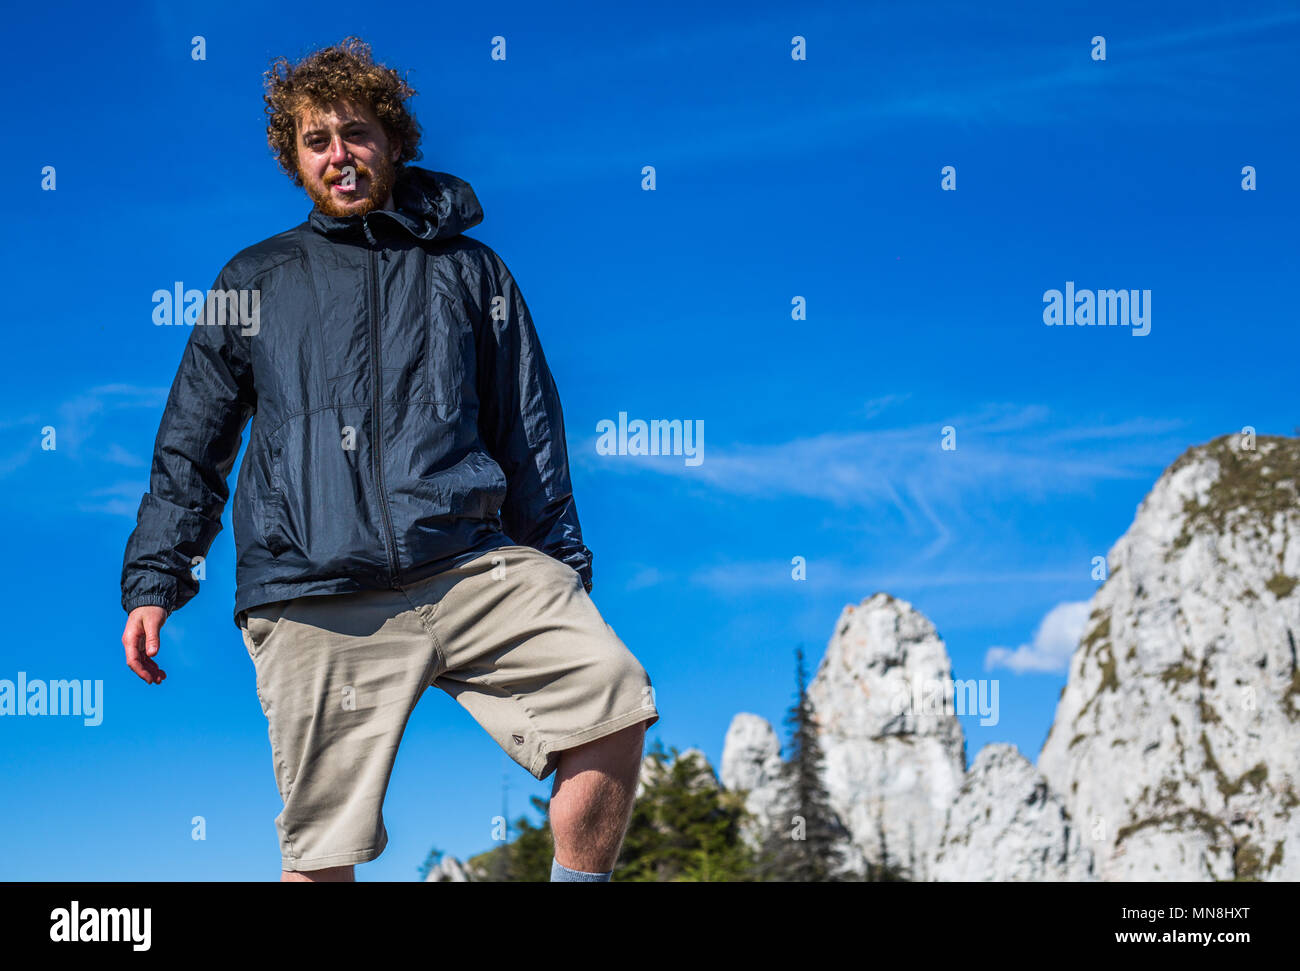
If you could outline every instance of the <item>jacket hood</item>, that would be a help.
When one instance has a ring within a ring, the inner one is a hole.
[[[375,210],[363,216],[336,217],[327,214],[315,205],[307,219],[314,230],[334,238],[345,238],[363,235],[372,245],[377,242],[376,233],[399,231],[423,240],[450,238],[482,222],[483,212],[470,183],[450,174],[408,165],[400,168],[393,190],[394,210]]]

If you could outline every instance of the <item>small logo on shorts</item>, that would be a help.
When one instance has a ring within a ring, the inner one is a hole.
[[[521,744],[524,742],[524,737],[520,735],[516,734],[512,734],[512,738],[516,743]]]

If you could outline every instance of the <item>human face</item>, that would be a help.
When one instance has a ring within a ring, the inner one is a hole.
[[[390,143],[381,124],[369,106],[350,101],[340,101],[328,107],[313,107],[300,112],[297,121],[298,171],[307,193],[323,212],[334,217],[362,216],[376,209],[394,209],[390,193],[396,178],[395,163],[401,152],[400,140]]]

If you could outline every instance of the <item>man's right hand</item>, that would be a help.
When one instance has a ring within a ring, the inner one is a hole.
[[[167,675],[153,659],[160,649],[159,633],[169,614],[165,608],[153,605],[136,607],[128,616],[122,639],[125,651],[127,665],[142,679],[151,684],[161,683]]]

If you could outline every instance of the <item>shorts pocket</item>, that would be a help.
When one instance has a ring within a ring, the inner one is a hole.
[[[242,632],[248,653],[255,659],[264,647],[268,639],[278,626],[289,601],[285,600],[246,609],[242,614],[243,619]]]

